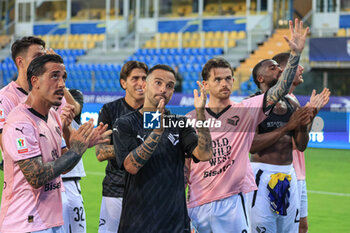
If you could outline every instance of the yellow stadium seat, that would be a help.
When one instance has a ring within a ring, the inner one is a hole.
[[[205,34],[205,38],[208,39],[213,39],[215,35],[216,34],[212,31],[207,32]]]
[[[105,39],[105,34],[98,34],[97,39],[97,41],[104,41]]]
[[[346,29],[344,28],[342,28],[338,30],[337,35],[339,37],[346,37]]]
[[[213,41],[211,40],[205,40],[204,47],[208,48],[213,47]]]
[[[99,34],[92,34],[92,40],[95,42],[100,41],[98,40],[99,38]]]
[[[239,31],[238,35],[238,39],[243,39],[247,36],[246,35],[245,31]]]
[[[89,41],[87,45],[87,48],[90,49],[94,48],[95,46],[95,42],[93,41]]]
[[[200,41],[198,40],[191,40],[190,45],[189,47],[193,48],[197,48],[200,47]]]
[[[220,31],[216,31],[215,34],[214,38],[216,39],[220,39],[223,38],[223,33]]]
[[[178,37],[177,33],[171,32],[173,33],[170,33],[169,39],[174,40],[178,38]]]
[[[190,39],[191,37],[191,33],[190,32],[186,32],[184,33],[183,34],[183,39],[185,40],[186,39]]]
[[[161,40],[168,40],[170,37],[169,33],[160,33],[159,36]]]
[[[234,47],[236,46],[236,41],[234,39],[230,39],[228,42],[228,47],[231,47],[229,48]]]
[[[192,32],[192,40],[199,40],[200,38],[200,34],[198,32],[194,32],[193,34]]]
[[[238,34],[237,31],[231,31],[230,33],[229,31],[228,38],[231,39],[237,39],[238,38]]]

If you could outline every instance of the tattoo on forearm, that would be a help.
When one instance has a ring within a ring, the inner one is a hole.
[[[100,145],[96,145],[97,156],[100,161],[102,161],[115,158],[115,153],[113,145],[101,144]]]
[[[268,107],[278,102],[281,98],[287,94],[288,94],[290,88],[292,84],[298,67],[300,56],[301,55],[295,55],[297,56],[290,55],[290,57],[284,71],[278,81],[277,84],[270,88],[267,92],[266,101],[267,99],[266,107]]]
[[[70,151],[71,150],[76,153],[80,155],[82,155],[86,150],[88,146],[88,145],[83,142],[82,142],[78,140],[73,140],[71,143],[70,141],[71,147]]]
[[[78,163],[82,156],[70,150],[57,159],[51,162],[43,163],[41,155],[36,157],[23,160],[17,162],[26,179],[31,186],[35,188],[39,188],[44,185],[51,180],[59,176],[63,172],[72,168]]]
[[[139,169],[145,165],[148,160],[149,160],[156,148],[160,140],[161,136],[161,134],[157,134],[153,132],[152,132],[142,144],[131,152],[130,151],[129,157],[130,155],[130,160],[132,164],[135,168]]]
[[[210,132],[211,131],[207,128],[203,127],[201,128],[197,128],[198,138],[198,148],[202,151],[211,151],[212,149],[212,142]],[[197,120],[200,120],[205,121],[205,117],[204,110],[200,110],[198,111],[197,112]]]

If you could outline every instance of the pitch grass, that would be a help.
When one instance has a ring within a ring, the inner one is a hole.
[[[309,205],[309,233],[343,233],[350,232],[350,150],[340,150],[318,149],[309,148],[306,152],[307,187],[309,191],[308,195]],[[81,182],[81,187],[83,195],[87,222],[87,233],[98,233],[99,216],[102,193],[102,181],[106,162],[100,162],[96,159],[94,149],[89,149],[83,158],[85,169],[87,173],[87,177],[83,178]],[[314,191],[320,191],[327,192],[330,194],[319,194]],[[2,172],[0,178],[2,183],[3,176]]]

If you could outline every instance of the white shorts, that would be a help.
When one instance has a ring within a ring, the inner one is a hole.
[[[300,218],[304,218],[308,216],[308,201],[307,194],[306,181],[304,180],[298,180],[298,187],[300,202]]]
[[[65,193],[67,201],[63,205],[63,210],[64,228],[66,232],[82,233],[86,233],[86,226],[85,211],[83,203],[83,199],[81,194],[81,190],[79,180],[62,180],[65,188]],[[64,195],[62,191],[62,198]]]
[[[240,193],[217,201],[215,201],[192,208],[189,208],[188,212],[191,219],[193,225],[199,233],[204,233],[231,233],[229,232],[236,233],[249,233],[249,219],[247,215],[247,200],[244,194]]]
[[[55,227],[43,230],[31,232],[34,233],[66,233],[63,227],[64,226],[57,226],[59,227]]]
[[[300,205],[299,196],[295,171],[292,165],[274,165],[263,163],[258,163],[252,162],[251,165],[255,176],[256,182],[258,186],[258,190],[249,194],[250,219],[252,232],[279,233],[294,233],[298,232],[300,216]],[[277,173],[282,173],[291,175],[290,187],[289,190],[290,194],[289,201],[289,205],[286,216],[279,215],[272,211],[270,207],[269,192],[267,186],[271,178],[270,175]]]
[[[100,214],[100,219],[98,232],[101,233],[114,233],[118,232],[118,230],[120,219],[122,208],[122,202],[123,198],[106,197],[104,196],[103,195],[102,200]]]

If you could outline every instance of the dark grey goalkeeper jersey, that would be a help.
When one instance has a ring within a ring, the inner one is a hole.
[[[191,157],[194,149],[197,145],[198,139],[197,135],[192,127],[182,128],[177,127],[173,128],[166,128],[154,152],[151,157],[135,176],[125,171],[125,181],[126,179],[123,201],[122,211],[118,233],[175,233],[190,232],[189,221],[185,198],[184,173],[184,165],[185,157]],[[131,151],[139,146],[148,136],[153,130],[143,128],[143,117],[139,111],[135,111],[119,118],[115,123],[113,129],[113,135],[117,161],[120,168],[124,170],[123,163],[126,157]]]

